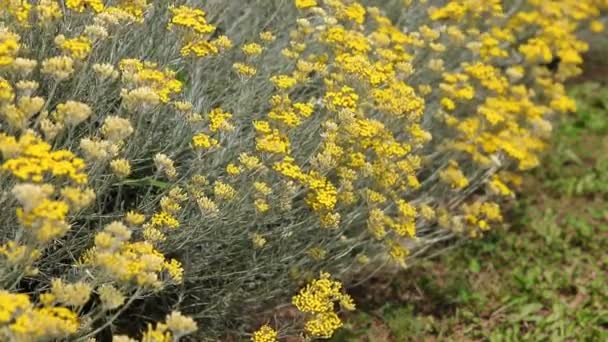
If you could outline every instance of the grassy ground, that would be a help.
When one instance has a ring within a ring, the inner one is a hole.
[[[513,210],[510,226],[497,230],[482,240],[470,242],[408,271],[392,281],[377,282],[365,288],[374,290],[361,295],[358,313],[349,318],[345,328],[335,337],[333,341],[473,341],[608,341],[608,90],[589,83],[571,88],[579,103],[578,113],[569,118],[556,130],[553,151],[547,155],[544,166],[527,177],[517,205]],[[380,307],[374,303],[391,302]]]

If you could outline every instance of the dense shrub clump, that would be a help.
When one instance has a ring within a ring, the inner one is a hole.
[[[607,0],[511,1],[458,0],[454,1],[257,0],[247,1],[45,0],[35,1],[3,0],[0,33],[0,202],[5,209],[0,217],[0,336],[3,341],[44,341],[56,339],[132,341],[119,331],[140,336],[142,341],[175,341],[194,332],[197,340],[216,339],[229,333],[259,341],[271,341],[291,333],[327,339],[341,324],[339,309],[354,310],[355,304],[342,287],[356,274],[362,276],[385,264],[403,265],[433,244],[457,236],[478,237],[502,219],[499,199],[511,196],[520,179],[516,172],[536,167],[554,116],[574,110],[574,102],[565,95],[563,81],[579,74],[586,43],[575,36],[579,30],[603,31],[601,11],[608,8]],[[254,315],[288,302],[289,297],[301,315],[292,321]]]

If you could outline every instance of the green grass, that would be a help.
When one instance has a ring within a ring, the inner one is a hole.
[[[468,341],[473,340],[498,341],[608,341],[608,89],[592,84],[584,84],[571,89],[579,104],[578,112],[565,120],[555,131],[552,152],[548,153],[543,167],[526,177],[522,192],[506,226],[496,230],[481,240],[469,242],[437,258],[423,263],[391,280],[378,280],[354,291],[359,298],[359,311],[348,318],[344,328],[333,341]],[[390,302],[378,308],[375,303]]]

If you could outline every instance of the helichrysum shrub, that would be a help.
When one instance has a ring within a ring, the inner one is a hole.
[[[37,1],[1,0],[0,49],[0,192],[2,238],[0,252],[0,339],[9,341],[98,340],[132,341],[122,331],[145,341],[175,341],[194,332],[197,340],[215,340],[225,335],[248,336],[254,341],[272,341],[296,330],[310,337],[327,338],[342,325],[339,312],[356,308],[341,282],[385,264],[403,265],[433,244],[457,236],[478,237],[502,219],[501,198],[509,198],[520,181],[518,172],[537,166],[554,117],[575,110],[574,102],[565,95],[563,82],[578,74],[588,44],[575,36],[580,30],[603,31],[601,11],[608,8],[606,0],[510,1],[459,0],[455,1],[255,0],[249,1],[43,0]],[[256,315],[290,301],[302,318],[295,328],[269,314],[261,321]]]

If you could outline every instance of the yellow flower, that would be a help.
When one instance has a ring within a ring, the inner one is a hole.
[[[0,134],[0,149],[3,153],[6,161],[2,165],[1,169],[10,173],[22,180],[29,180],[35,182],[39,182],[43,181],[45,175],[50,175],[59,177],[64,176],[79,184],[86,183],[87,177],[84,172],[85,164],[83,160],[75,157],[71,151],[63,150],[51,151],[51,146],[34,135],[30,133],[26,133],[17,140],[12,137],[4,136]],[[18,151],[16,156],[12,157],[6,153],[8,146],[12,146]]]
[[[252,156],[246,153],[241,153],[239,156],[239,161],[246,169],[250,170],[254,170],[261,167],[261,163],[259,159],[255,156]]]
[[[208,116],[210,121],[209,128],[212,132],[216,132],[222,130],[230,130],[231,126],[228,121],[232,116],[232,114],[223,110],[220,108],[215,108],[209,112]]]
[[[338,18],[350,20],[360,25],[364,23],[365,19],[366,12],[365,8],[360,3],[354,2],[346,6],[339,8],[338,14]]]
[[[28,296],[24,294],[16,294],[10,293],[4,290],[0,290],[0,322],[4,324],[10,322],[15,316],[31,307],[31,304]]]
[[[247,56],[256,56],[261,54],[263,50],[262,46],[256,43],[251,43],[243,45],[242,50]]]
[[[392,259],[398,264],[403,267],[405,267],[406,266],[405,261],[408,255],[409,255],[409,251],[404,247],[403,248],[402,244],[397,241],[392,240],[388,240],[387,245],[389,249],[389,254]]]
[[[274,34],[272,32],[268,31],[264,31],[259,34],[261,40],[265,42],[273,42],[276,38]]]
[[[233,200],[236,195],[236,191],[231,185],[224,183],[220,181],[216,181],[214,184],[214,189],[213,187],[214,194],[217,199],[224,200]]]
[[[70,306],[75,306],[77,307],[85,305],[88,301],[90,297],[92,290],[91,286],[87,284],[82,282],[78,282],[73,284],[65,284],[60,278],[56,278],[51,281],[51,292],[54,297],[56,302],[64,304]]]
[[[204,57],[212,55],[216,55],[220,52],[220,48],[224,46],[228,45],[226,40],[218,40],[211,42],[204,40],[197,40],[186,43],[180,50],[180,54],[185,57],[192,55],[199,57]]]
[[[224,35],[220,35],[219,37],[211,41],[211,44],[221,51],[222,50],[228,49],[232,47],[232,42],[229,37],[228,37]]]
[[[129,161],[125,159],[121,158],[119,159],[115,159],[110,162],[110,167],[112,171],[117,177],[121,178],[125,178],[130,175],[131,171],[131,166]]]
[[[134,211],[130,211],[125,215],[125,219],[127,223],[137,226],[143,224],[145,221],[145,215],[142,214]]]
[[[442,98],[440,102],[440,103],[442,106],[442,108],[448,111],[453,111],[456,107],[454,101],[448,98]]]
[[[342,285],[340,282],[331,280],[328,273],[321,272],[320,278],[314,280],[303,289],[296,296],[292,297],[292,303],[296,306],[299,311],[306,313],[310,315],[305,324],[305,330],[313,336],[320,338],[330,338],[338,328],[342,327],[342,322],[334,310],[334,302],[338,300],[345,309],[351,310],[355,308],[351,297],[341,292]]]
[[[85,9],[90,8],[97,13],[101,12],[104,8],[102,0],[66,0],[66,7],[71,10],[82,13]]]
[[[0,77],[0,101],[5,102],[9,102],[13,100],[15,96],[13,89],[13,88],[9,82],[3,78]]]
[[[152,226],[159,227],[174,229],[179,227],[180,223],[179,222],[174,216],[167,212],[163,211],[156,213],[151,217],[150,222]]]
[[[17,1],[15,2],[11,2],[7,4],[3,4],[8,8],[6,8],[8,13],[15,18],[17,22],[21,25],[25,27],[29,27],[30,12],[32,8],[32,6],[30,3],[22,1]]]
[[[342,322],[334,311],[334,302],[339,302],[342,307],[347,310],[355,310],[355,305],[351,297],[341,292],[342,285],[340,282],[331,280],[328,273],[321,272],[320,278],[314,280],[292,298],[292,303],[297,307],[299,311],[310,314],[305,324],[306,331],[315,337],[324,338],[330,338],[336,330],[342,326]]]
[[[305,326],[305,330],[313,336],[316,337],[326,339],[332,337],[335,331],[339,329],[343,324],[339,317],[333,312],[322,312],[317,314],[316,314],[310,319],[306,321]]]
[[[240,75],[244,77],[251,77],[255,75],[256,75],[257,71],[255,67],[242,63],[234,63],[233,65],[233,69]]]
[[[241,169],[236,165],[232,163],[231,163],[227,165],[226,170],[227,173],[233,176],[239,175],[241,173]]]
[[[428,205],[422,205],[420,208],[420,213],[423,218],[427,220],[432,220],[435,218],[436,214],[434,209]]]
[[[124,101],[126,107],[130,110],[140,110],[144,111],[159,104],[161,101],[159,94],[149,87],[139,87],[132,90],[128,90],[124,89],[121,91],[121,95]]]
[[[268,325],[264,325],[261,327],[255,332],[254,333],[251,339],[252,342],[276,342],[278,341],[277,336],[277,332],[269,326]]]
[[[317,6],[317,1],[315,0],[295,0],[295,6],[300,9],[305,9]]]
[[[201,132],[192,137],[192,144],[195,148],[200,149],[209,149],[213,147],[218,145],[218,141],[215,139],[206,134]]]
[[[219,212],[218,206],[217,205],[214,201],[207,197],[203,196],[197,199],[197,204],[201,211],[207,215],[212,216],[216,216]]]
[[[0,254],[4,258],[7,265],[11,266],[15,266],[22,267],[25,265],[29,266],[41,256],[40,250],[30,247],[32,246],[23,245],[11,240],[4,244],[0,246]]]
[[[331,91],[327,92],[325,96],[324,101],[328,108],[335,111],[342,109],[346,109],[352,111],[356,111],[358,104],[359,96],[352,87],[344,86],[338,91]]]
[[[601,21],[597,20],[593,20],[589,25],[590,30],[595,33],[599,33],[604,31],[604,25]]]
[[[22,183],[20,184],[16,184],[11,191],[13,195],[22,206],[25,212],[30,212],[40,204],[44,200],[48,200],[50,196],[54,193],[55,189],[51,184],[42,184]]]
[[[144,238],[144,240],[154,244],[162,242],[166,240],[166,235],[161,231],[150,224],[144,224],[143,226],[143,230],[142,234]]]
[[[440,172],[440,178],[445,182],[449,184],[453,188],[459,189],[464,188],[468,186],[469,182],[462,172],[458,167],[458,165],[455,161],[451,161],[446,169]]]
[[[287,137],[279,132],[277,129],[273,129],[271,133],[260,136],[256,138],[256,149],[259,151],[271,153],[280,154],[288,153],[290,145],[290,143]]]
[[[77,314],[69,309],[61,307],[44,307],[42,308],[29,310],[18,317],[13,323],[8,326],[10,330],[17,340],[26,340],[57,339],[66,338],[77,331],[80,326]]]
[[[172,276],[178,277],[181,273],[179,265],[174,262],[166,261],[162,253],[156,250],[150,242],[143,241],[139,242],[128,242],[126,235],[118,229],[110,230],[118,225],[114,224],[105,228],[103,232],[98,233],[95,238],[95,246],[83,260],[85,265],[95,266],[96,272],[102,272],[103,276],[126,285],[134,285],[149,289],[159,289],[163,284],[161,277],[162,272],[166,270]]]
[[[263,236],[257,233],[256,233],[254,234],[253,234],[251,239],[253,244],[255,248],[260,249],[264,247],[266,245],[267,241]]]
[[[257,181],[253,183],[254,188],[256,192],[264,196],[267,196],[271,194],[272,192],[272,188],[266,183]]]
[[[280,89],[286,90],[296,85],[297,81],[296,79],[290,76],[286,75],[277,75],[279,76],[274,76],[270,79],[271,81],[275,86],[276,87]]]
[[[92,189],[88,188],[83,189],[76,187],[67,186],[62,188],[60,192],[63,198],[70,206],[72,210],[77,211],[83,209],[87,207],[94,201],[96,197],[95,193]]]
[[[169,28],[177,26],[190,29],[199,34],[211,34],[216,30],[215,26],[208,24],[205,18],[206,14],[203,10],[181,5],[183,6],[175,7],[171,6],[170,9],[172,17],[169,23]]]
[[[180,262],[176,259],[172,259],[168,262],[164,262],[163,266],[165,270],[169,275],[173,282],[177,283],[181,283],[183,280],[183,274],[184,272]]]
[[[14,61],[16,56],[19,51],[20,47],[19,40],[20,42],[20,36],[17,34],[12,32],[6,27],[0,27],[0,66],[4,66],[11,65]]]
[[[165,324],[157,324],[154,329],[151,324],[148,324],[148,328],[141,338],[141,342],[169,342],[174,341],[170,331],[167,331],[167,328]]]
[[[271,133],[272,131],[272,129],[267,121],[254,121],[253,124],[256,131],[256,132],[261,133]]]
[[[57,45],[63,52],[68,54],[72,57],[77,60],[82,60],[86,58],[89,54],[92,48],[91,40],[87,37],[79,37],[70,39],[66,39],[63,35],[60,35],[55,38],[55,42]]]
[[[23,96],[30,96],[34,93],[33,92],[37,90],[39,86],[39,83],[35,81],[27,81],[21,80],[16,83],[16,88],[20,91]]]

